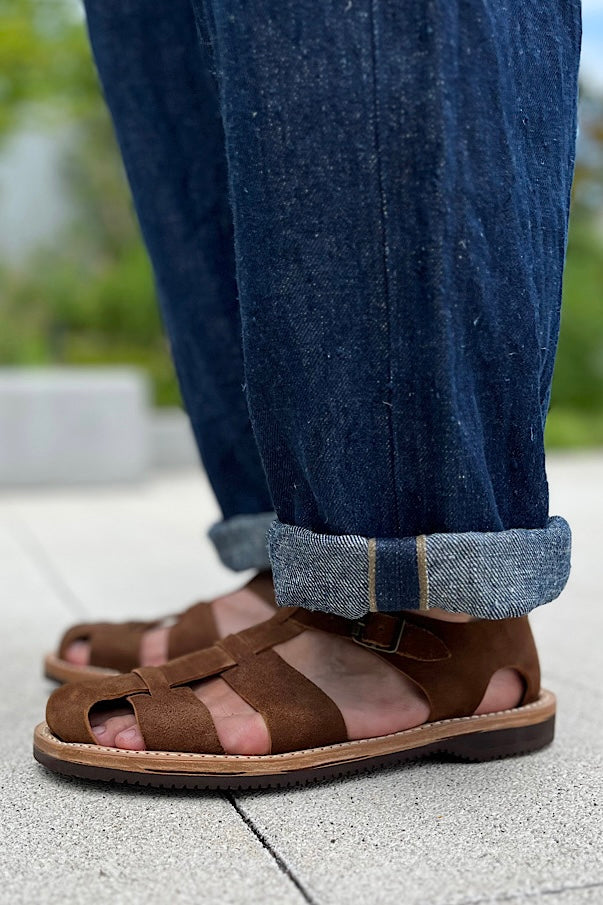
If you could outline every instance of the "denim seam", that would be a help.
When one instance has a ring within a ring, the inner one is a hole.
[[[416,541],[416,548],[419,590],[420,594],[419,601],[419,610],[429,610],[429,579],[427,559],[427,550],[426,535],[418,535]]]
[[[376,559],[377,545],[376,538],[370,538],[368,542],[368,577],[369,599],[369,608],[371,612],[377,612],[376,585]]]
[[[379,125],[380,111],[377,86],[377,38],[375,8],[376,0],[369,1],[370,26],[370,45],[372,76],[373,133],[376,162],[376,170],[380,207],[380,237],[382,248],[382,257],[384,296],[386,315],[388,356],[387,367],[387,400],[383,403],[386,408],[386,418],[388,429],[388,445],[395,514],[395,523],[396,535],[400,534],[400,509],[396,475],[396,459],[395,434],[392,415],[393,401],[392,345],[391,338],[392,331],[391,318],[391,292],[388,267],[389,255],[388,230],[387,226],[388,214],[381,163],[381,139]]]

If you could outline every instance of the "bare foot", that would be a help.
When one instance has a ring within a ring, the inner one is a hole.
[[[420,725],[428,719],[429,704],[416,686],[383,660],[346,639],[327,633],[309,630],[274,648],[281,657],[315,683],[336,703],[344,718],[350,739],[376,737]],[[228,754],[267,754],[270,749],[269,735],[262,717],[220,678],[199,682],[193,686],[194,691],[210,710],[222,746]],[[91,724],[99,744],[132,750],[144,750],[144,742],[132,711],[125,708],[118,711],[91,713]],[[494,674],[476,713],[486,713],[513,707],[519,703],[523,694],[523,681],[513,669],[503,669]]]
[[[220,638],[243,630],[268,619],[274,614],[274,609],[257,594],[246,587],[215,599],[211,605],[218,632]],[[146,631],[142,636],[140,650],[140,664],[146,666],[156,666],[167,662],[169,626],[161,626]],[[73,643],[67,648],[65,659],[77,666],[87,666],[90,658],[90,642],[80,640]]]

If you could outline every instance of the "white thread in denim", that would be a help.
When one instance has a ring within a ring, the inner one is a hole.
[[[547,527],[543,529],[514,529],[500,532],[482,533],[475,532],[429,535],[426,540],[427,568],[429,587],[429,605],[453,612],[463,612],[489,619],[521,616],[557,597],[566,585],[570,570],[571,532],[566,520],[556,516],[549,519]]]
[[[419,565],[416,558],[408,559],[408,544],[400,544],[400,560],[411,570],[423,569],[423,574],[417,574],[417,599],[400,599],[400,608],[420,609],[422,597],[429,594],[422,604],[454,612],[468,613],[480,618],[498,619],[525,615],[535,608],[557,597],[565,586],[570,570],[571,530],[563,518],[554,516],[543,529],[514,529],[498,532],[473,532],[426,535],[420,545],[425,554]],[[385,561],[379,557],[379,540],[353,535],[325,535],[275,520],[268,531],[268,542],[278,604],[282,606],[299,606],[357,619],[370,611],[375,592],[370,576],[374,574],[369,555],[370,543],[376,550],[374,569],[384,578]],[[379,580],[374,603],[379,611]],[[388,539],[390,569],[392,539]]]
[[[278,605],[295,606],[334,613],[353,619],[363,616],[370,608],[369,559],[369,538],[353,535],[329,535],[319,534],[297,526],[286,525],[276,520],[268,531],[268,541]]]

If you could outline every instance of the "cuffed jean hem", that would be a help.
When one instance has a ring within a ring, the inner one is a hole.
[[[268,546],[273,572],[277,602],[281,606],[299,606],[357,619],[371,611],[426,610],[433,608],[470,614],[478,618],[495,619],[523,616],[535,608],[556,598],[564,588],[570,571],[571,531],[564,518],[554,516],[543,529],[513,529],[496,532],[442,533],[403,538],[369,538],[352,535],[325,535],[274,520],[268,532]]]
[[[210,528],[208,535],[215,547],[219,557],[223,564],[234,571],[242,571],[248,569],[267,570],[271,568],[267,545],[267,531],[276,518],[274,512],[237,515],[217,523]]]

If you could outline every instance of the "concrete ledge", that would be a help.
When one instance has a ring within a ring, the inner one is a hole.
[[[149,429],[149,445],[150,465],[155,469],[174,469],[199,467],[200,459],[188,417],[183,410],[176,408],[153,409],[150,420]]]
[[[149,462],[149,420],[148,385],[145,376],[136,369],[70,367],[66,368],[0,368],[0,485],[66,484],[116,482],[138,480],[145,476]]]

